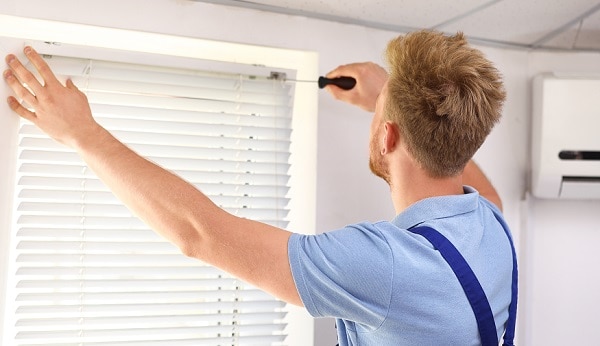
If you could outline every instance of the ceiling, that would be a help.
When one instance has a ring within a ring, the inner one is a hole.
[[[424,28],[434,29],[450,33],[463,31],[473,43],[529,49],[549,49],[587,51],[600,51],[600,1],[596,0],[413,0],[192,0],[196,1],[241,7],[359,25],[398,32],[406,32]]]

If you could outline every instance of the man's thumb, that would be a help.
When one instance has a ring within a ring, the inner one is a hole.
[[[74,83],[73,83],[71,79],[67,79],[66,83],[66,87],[70,89],[77,90],[78,90],[78,89]]]

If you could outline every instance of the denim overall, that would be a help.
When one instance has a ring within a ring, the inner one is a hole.
[[[488,300],[482,287],[474,273],[464,258],[452,243],[440,233],[431,227],[425,226],[419,226],[407,230],[422,236],[427,239],[442,256],[450,266],[457,277],[463,289],[474,312],[476,318],[482,346],[498,346],[499,341],[497,337],[494,318]],[[511,246],[513,261],[511,296],[511,301],[509,305],[509,316],[506,325],[504,339],[502,346],[514,346],[513,342],[514,338],[516,319],[518,288],[518,273],[515,248],[512,239],[509,234],[506,225],[499,219],[509,240]]]
[[[488,300],[482,287],[474,273],[464,258],[449,240],[433,228],[425,226],[419,226],[407,230],[413,233],[421,235],[428,240],[447,262],[457,277],[463,289],[474,312],[476,318],[482,346],[498,346],[499,341],[497,337],[494,318]],[[512,292],[511,301],[509,305],[509,316],[506,325],[504,337],[503,346],[514,346],[513,340],[515,331],[518,289],[518,272],[517,267],[516,254],[512,239],[509,234],[503,222],[501,222],[511,245],[513,261],[512,280]]]

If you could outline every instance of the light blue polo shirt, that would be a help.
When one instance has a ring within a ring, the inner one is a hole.
[[[408,345],[432,346],[451,345],[480,345],[479,336],[475,317],[463,290],[449,265],[425,238],[405,230],[418,225],[424,225],[434,228],[454,244],[474,271],[488,298],[496,323],[498,338],[503,334],[511,296],[512,254],[510,244],[502,225],[494,215],[501,215],[497,208],[472,188],[465,187],[465,194],[428,198],[412,205],[390,222],[362,223],[318,235],[293,234],[288,243],[289,259],[296,286],[304,305],[313,317],[336,317],[340,346],[349,345],[397,346]]]

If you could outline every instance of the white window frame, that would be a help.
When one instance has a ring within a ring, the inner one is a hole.
[[[0,41],[0,56],[12,53],[23,59],[22,48],[29,41],[48,41],[92,49],[118,50],[140,56],[144,54],[155,54],[164,55],[166,60],[170,57],[209,60],[220,62],[265,66],[296,71],[296,78],[300,80],[312,80],[318,75],[318,55],[314,52],[276,48],[134,31],[10,16],[0,14],[0,37],[14,38],[19,40]],[[317,87],[311,83],[299,83],[295,86],[291,146],[291,193],[289,230],[301,233],[313,233],[316,228],[316,167],[317,133]],[[11,231],[15,227],[12,219],[15,181],[18,125],[19,121],[4,102],[0,102],[0,180],[0,335],[5,335],[4,331],[10,321],[5,321],[6,298],[11,296],[7,285],[11,252]],[[313,344],[314,326],[312,318],[302,309],[288,304],[289,309],[286,345],[292,346]],[[0,99],[4,101],[11,91],[3,81],[0,86]],[[2,62],[2,71],[8,67]]]

